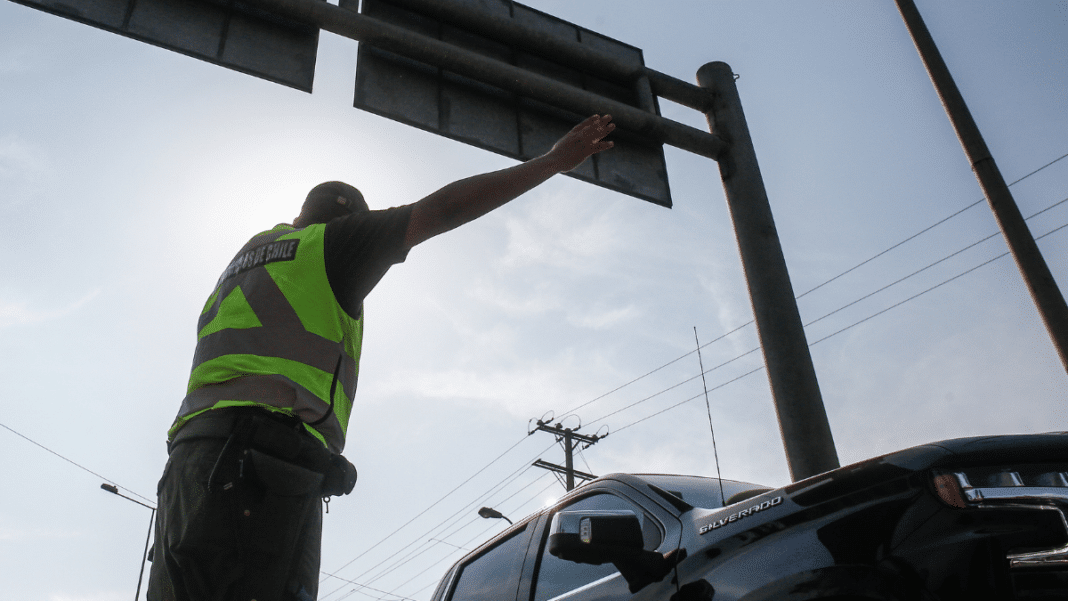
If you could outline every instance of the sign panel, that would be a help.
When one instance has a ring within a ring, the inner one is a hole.
[[[359,48],[354,107],[523,161],[546,153],[557,140],[585,117],[451,72],[361,43]],[[508,38],[495,31],[477,31],[445,18],[412,10],[404,0],[362,0],[362,14],[422,34],[635,107],[659,114],[658,103],[646,86],[644,95],[638,82],[609,81],[583,65],[562,64],[539,55],[536,48],[514,46]],[[670,208],[671,200],[662,145],[646,140],[619,128],[610,136],[616,146],[594,156],[568,175]],[[461,0],[467,9],[486,11],[497,17],[507,18],[542,35],[582,45],[639,66],[644,65],[641,50],[508,0]],[[356,11],[358,0],[339,0],[342,8]]]
[[[57,0],[13,0],[19,3],[77,21],[311,93],[318,42],[319,29],[267,13],[247,3],[235,0]]]

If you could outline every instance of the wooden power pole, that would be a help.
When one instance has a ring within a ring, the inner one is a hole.
[[[596,435],[588,436],[578,433],[577,429],[563,428],[559,422],[553,426],[539,420],[534,431],[530,432],[543,431],[553,434],[557,437],[557,441],[562,443],[565,451],[565,465],[561,466],[538,459],[533,465],[565,476],[565,487],[568,492],[575,488],[575,480],[576,476],[585,481],[595,479],[595,475],[579,471],[574,469],[573,452],[581,442],[585,449],[605,437]]]

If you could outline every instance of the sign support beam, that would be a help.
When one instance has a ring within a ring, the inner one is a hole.
[[[431,65],[582,115],[610,113],[618,126],[657,143],[665,143],[715,160],[724,149],[724,142],[715,136],[697,129],[485,56],[327,3],[310,0],[248,0],[252,4],[264,10],[319,27],[324,30]],[[673,85],[667,75],[650,77],[650,84],[655,88]]]

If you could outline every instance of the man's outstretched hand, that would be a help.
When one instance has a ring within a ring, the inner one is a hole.
[[[613,142],[603,139],[615,129],[610,115],[593,115],[576,126],[564,136],[545,154],[509,168],[466,178],[448,185],[413,204],[405,239],[406,248],[410,248],[432,237],[475,219],[527,192],[558,173],[573,170],[593,154],[612,148]]]
[[[593,115],[577,125],[556,143],[546,156],[550,158],[557,164],[560,172],[570,171],[576,168],[590,156],[613,147],[614,143],[603,139],[615,129],[615,124],[611,123],[612,116],[607,114],[603,116]]]

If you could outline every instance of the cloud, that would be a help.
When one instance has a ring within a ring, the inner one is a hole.
[[[38,148],[25,142],[13,135],[0,136],[0,179],[11,180],[23,179],[28,180],[39,178],[47,169],[47,161],[44,153]],[[0,65],[0,72],[2,72],[2,65]]]
[[[45,539],[69,539],[81,537],[82,533],[77,532],[53,529],[43,529],[39,528],[27,529],[20,529],[0,528],[0,541],[23,541]]]
[[[2,189],[0,196],[0,216],[11,223],[15,215],[6,213],[28,204],[29,200],[38,194],[38,190],[42,187],[49,172],[48,162],[46,153],[38,147],[25,142],[14,135],[0,136],[0,185]],[[0,67],[0,74],[4,73]]]
[[[549,409],[563,410],[603,394],[606,382],[618,382],[625,377],[609,358],[596,351],[568,348],[539,359],[528,358],[517,363],[509,360],[507,350],[500,353],[498,362],[492,365],[456,359],[453,365],[443,365],[437,369],[402,367],[393,369],[365,389],[365,399],[398,397],[410,399],[433,399],[439,404],[444,403],[460,407],[481,408],[504,411],[525,422],[529,417],[542,415]]]
[[[53,594],[50,597],[50,601],[117,601],[128,598],[128,593],[115,591],[101,591],[103,592],[69,594],[65,593]]]
[[[584,207],[576,204],[575,199],[557,195],[530,204],[522,214],[508,219],[505,225],[508,233],[507,252],[498,260],[501,266],[511,268],[530,266],[547,266],[576,269],[589,259],[611,254],[618,254],[623,247],[620,224],[614,223],[608,214],[591,206]]]
[[[407,396],[415,396],[454,402],[461,400],[491,407],[500,407],[519,417],[527,418],[531,415],[543,413],[547,404],[554,399],[573,398],[571,386],[560,381],[559,375],[548,369],[535,369],[497,370],[490,372],[483,370],[454,368],[434,371],[414,371],[391,379],[394,383],[391,391]]]
[[[16,301],[0,300],[0,329],[11,326],[33,324],[59,319],[74,313],[93,300],[100,294],[101,290],[97,288],[87,293],[80,298],[65,306],[53,309],[47,309],[32,305],[27,301]]]
[[[568,319],[569,323],[577,327],[591,329],[607,329],[621,323],[633,320],[639,316],[641,312],[632,304],[622,307],[608,308],[601,306],[593,307],[583,312],[575,311],[569,312]]]
[[[561,309],[563,305],[563,301],[558,294],[543,283],[526,289],[511,288],[500,285],[494,281],[488,280],[480,280],[468,289],[467,293],[471,299],[482,305],[486,305],[502,312],[511,317],[527,317]]]
[[[574,306],[569,306],[561,286],[542,282],[532,287],[524,288],[509,287],[498,285],[491,281],[483,280],[474,285],[467,293],[478,304],[502,312],[510,318],[529,318],[546,315],[553,312],[562,311],[566,314],[567,323],[578,328],[601,330],[632,320],[640,316],[641,312],[633,303],[617,306],[603,302],[591,303],[578,303],[571,301]]]
[[[18,47],[9,47],[6,53],[0,56],[0,74],[9,75],[24,73],[29,72],[30,68],[27,49]]]

